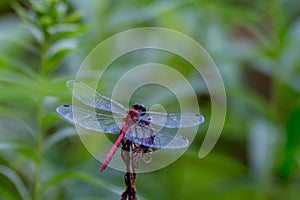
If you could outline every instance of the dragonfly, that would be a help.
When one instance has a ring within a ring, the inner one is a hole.
[[[196,113],[167,113],[147,111],[144,105],[136,103],[132,105],[130,109],[128,109],[116,101],[99,93],[84,83],[76,80],[70,80],[65,83],[67,87],[72,93],[72,95],[82,103],[91,108],[92,109],[88,109],[69,104],[64,104],[56,108],[57,113],[70,122],[83,128],[89,130],[109,134],[119,134],[119,136],[106,156],[100,169],[101,172],[106,168],[119,146],[124,140],[129,141],[136,146],[142,147],[143,153],[157,150],[158,149],[175,149],[186,148],[189,144],[189,140],[184,136],[160,129],[158,130],[153,127],[152,124],[157,125],[158,127],[174,129],[196,126],[204,122],[204,118],[203,115]],[[108,112],[113,115],[103,113],[103,111]],[[121,128],[118,124],[122,124]]]

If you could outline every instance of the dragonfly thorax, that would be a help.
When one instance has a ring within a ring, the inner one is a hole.
[[[146,110],[145,106],[141,104],[136,103],[132,105],[130,110],[127,111],[127,114],[124,119],[125,122],[130,124],[137,123],[141,125],[149,125],[151,120],[151,117],[146,118],[141,116],[144,116],[146,114]]]
[[[128,110],[127,114],[124,118],[125,123],[132,124],[138,121],[140,116],[141,116],[139,112],[139,111],[133,109],[129,109],[131,110]]]

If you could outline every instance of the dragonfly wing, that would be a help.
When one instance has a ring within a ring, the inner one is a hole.
[[[114,134],[119,133],[120,129],[115,120],[120,120],[123,118],[116,118],[112,116],[107,115],[98,113],[85,109],[76,106],[68,105],[64,105],[57,107],[56,112],[66,119],[71,122],[80,126],[85,129],[100,132],[102,132]]]
[[[204,122],[204,118],[202,115],[194,113],[170,113],[152,112],[146,112],[146,113],[143,117],[146,122],[147,118],[151,117],[151,123],[164,127],[169,128],[183,128],[187,127],[196,126]]]
[[[154,129],[149,126],[145,126],[133,125],[128,130],[125,135],[126,139],[130,140],[136,143],[137,144],[143,145],[151,148],[166,149],[178,149],[187,147],[189,144],[189,142],[187,138],[181,135],[160,131],[158,132]]]
[[[157,134],[156,134],[154,139],[156,148],[172,149],[176,149],[185,148],[189,145],[189,140],[185,137],[181,135],[177,134],[172,134],[167,132],[163,132],[161,131]]]
[[[127,109],[119,103],[107,97],[100,94],[85,84],[79,81],[72,80],[68,80],[66,84],[67,86],[74,96],[84,104],[99,109],[111,112],[122,115],[122,116],[126,114]]]

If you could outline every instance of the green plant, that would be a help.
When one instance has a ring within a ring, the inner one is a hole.
[[[24,3],[13,2],[12,6],[21,18],[26,29],[30,31],[31,35],[27,35],[26,39],[20,42],[25,51],[21,51],[12,57],[9,53],[0,56],[0,83],[1,93],[0,100],[1,104],[0,109],[1,128],[0,137],[0,180],[1,184],[0,191],[0,196],[6,199],[22,199],[26,200],[33,199],[63,199],[65,195],[63,182],[70,179],[75,179],[93,184],[107,189],[114,192],[116,191],[89,173],[77,171],[63,162],[64,158],[57,156],[58,143],[77,134],[74,129],[66,128],[59,129],[57,122],[61,119],[55,114],[55,106],[59,96],[63,98],[63,93],[59,93],[61,87],[64,87],[64,80],[59,80],[55,76],[63,66],[63,62],[69,53],[76,51],[78,36],[87,28],[81,23],[82,13],[74,10],[69,2],[53,0],[31,0]],[[76,149],[76,141],[72,147],[71,143],[69,149]],[[60,161],[63,165],[55,164]]]

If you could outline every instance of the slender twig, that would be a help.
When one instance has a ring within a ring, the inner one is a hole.
[[[122,194],[121,196],[121,200],[126,200],[128,196],[128,200],[137,200],[135,185],[136,174],[135,171],[134,167],[132,164],[132,160],[131,156],[132,150],[132,142],[128,140],[124,140],[122,143],[122,154],[121,152],[122,158],[126,166],[126,174],[124,175],[125,185],[126,183],[126,188]]]

